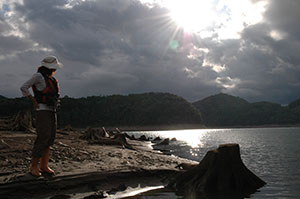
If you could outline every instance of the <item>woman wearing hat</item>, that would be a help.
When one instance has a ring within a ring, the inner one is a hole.
[[[53,76],[56,70],[62,67],[62,65],[55,56],[51,56],[43,58],[41,65],[33,76],[21,86],[22,95],[28,97],[32,101],[34,108],[37,112],[36,117],[36,128],[37,136],[33,147],[32,154],[32,158],[30,167],[30,171],[31,175],[36,176],[41,176],[41,171],[49,174],[54,174],[54,171],[50,168],[48,166],[49,157],[50,153],[50,146],[53,145],[56,133],[57,122],[56,119],[56,111],[59,101],[59,86],[57,80]],[[35,96],[32,96],[29,90],[31,87]]]

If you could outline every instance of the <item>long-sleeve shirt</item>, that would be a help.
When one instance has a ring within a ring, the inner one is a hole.
[[[20,89],[23,95],[23,96],[27,97],[31,95],[30,88],[34,85],[38,91],[41,91],[45,89],[46,87],[46,83],[44,78],[42,74],[40,73],[34,73],[32,77],[23,84]],[[51,106],[49,106],[45,104],[39,103],[39,108],[35,110],[38,110],[36,111],[43,110],[55,111],[55,108]]]

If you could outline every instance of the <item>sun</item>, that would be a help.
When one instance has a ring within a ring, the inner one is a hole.
[[[263,20],[263,15],[268,5],[268,1],[266,0],[255,1],[251,0],[177,0],[160,0],[160,4],[169,10],[169,15],[178,26],[186,32],[198,33],[202,37],[211,37],[215,36],[219,39],[238,39],[241,33],[245,27],[258,23]]]
[[[185,31],[190,32],[198,32],[206,28],[211,25],[215,17],[215,14],[213,10],[212,2],[209,0],[173,0],[171,1],[165,1],[165,5],[170,11],[170,15],[173,20],[177,23],[179,27],[183,28]]]

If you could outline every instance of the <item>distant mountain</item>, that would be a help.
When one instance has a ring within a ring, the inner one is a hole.
[[[300,107],[297,105],[298,101],[293,102],[289,107],[283,107],[279,104],[268,102],[262,102],[250,103],[245,100],[241,98],[222,93],[220,94],[214,95],[198,101],[192,104],[201,112],[204,124],[208,126],[243,126],[266,125],[281,125],[296,124],[300,124],[300,109],[297,110],[290,107]]]
[[[221,93],[220,94],[214,95],[193,103],[194,106],[201,112],[204,124],[208,126],[223,126],[241,124],[242,126],[245,122],[245,115],[244,113],[250,111],[251,104],[245,100],[241,98]]]

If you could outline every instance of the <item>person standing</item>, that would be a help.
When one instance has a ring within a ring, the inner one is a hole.
[[[58,60],[55,56],[49,56],[44,58],[41,62],[41,66],[39,66],[37,72],[28,80],[20,87],[21,91],[24,96],[29,98],[32,102],[34,108],[36,112],[36,131],[37,135],[32,151],[32,157],[30,166],[29,171],[31,175],[36,176],[41,176],[41,173],[44,172],[49,174],[53,174],[55,173],[48,165],[50,154],[50,146],[54,144],[54,140],[55,138],[57,125],[56,110],[59,105],[59,86],[57,80],[53,76],[56,70],[63,66]],[[34,95],[33,96],[29,90],[31,87]]]

